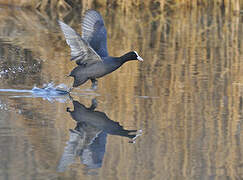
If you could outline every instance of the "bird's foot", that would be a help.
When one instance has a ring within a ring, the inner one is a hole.
[[[69,88],[70,89],[66,92],[70,93],[73,89],[75,87],[73,87]]]
[[[90,80],[92,81],[92,85],[91,88],[92,90],[96,90],[98,85],[98,81],[94,79]]]
[[[97,85],[92,84],[91,89],[92,90],[97,90]]]

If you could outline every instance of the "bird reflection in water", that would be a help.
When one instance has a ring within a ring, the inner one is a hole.
[[[80,157],[81,163],[85,164],[87,168],[92,169],[101,168],[103,159],[105,152],[107,134],[122,136],[130,138],[130,143],[135,143],[136,138],[141,135],[141,130],[126,130],[117,122],[110,120],[104,112],[96,111],[97,103],[96,99],[93,99],[90,107],[86,107],[82,104],[77,101],[73,100],[74,109],[72,112],[68,106],[67,111],[71,116],[77,123],[75,128],[70,130],[70,137],[68,141],[58,167],[58,171],[62,172],[70,165],[75,162],[75,157]]]

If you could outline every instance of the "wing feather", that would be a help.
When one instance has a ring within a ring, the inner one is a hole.
[[[74,60],[78,62],[80,64],[78,65],[85,64],[92,64],[102,60],[101,58],[85,40],[81,38],[81,36],[75,32],[72,28],[63,22],[62,21],[58,21],[59,24],[65,37],[67,44],[70,46],[71,50],[71,60]]]
[[[87,41],[90,45],[101,57],[105,57],[108,56],[107,45],[107,34],[103,19],[99,12],[98,12],[94,10],[90,10],[86,11],[83,18],[82,19],[82,38]]]

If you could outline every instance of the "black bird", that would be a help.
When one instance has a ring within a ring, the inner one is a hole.
[[[131,139],[137,137],[137,133],[136,135],[137,130],[125,130],[119,123],[112,120],[103,112],[97,111],[95,111],[96,106],[97,108],[97,103],[95,99],[92,100],[92,105],[88,108],[86,107],[82,104],[77,101],[73,100],[74,111],[70,111],[69,107],[67,108],[67,112],[69,112],[72,118],[78,123],[88,124],[100,130],[112,135],[116,135],[123,136],[127,137]]]
[[[108,55],[107,46],[107,34],[103,19],[99,12],[92,10],[87,10],[82,20],[82,37],[77,33],[69,26],[61,21],[58,21],[66,39],[67,44],[71,47],[71,61],[75,60],[78,66],[74,68],[71,72],[69,76],[74,77],[73,87],[77,87],[83,84],[90,79],[92,83],[92,87],[94,90],[97,86],[97,81],[96,79],[104,76],[112,72],[118,68],[126,62],[132,60],[136,60],[143,61],[136,51],[132,51],[127,53],[120,57],[112,57]]]
[[[89,168],[100,168],[104,157],[106,146],[107,135],[116,135],[125,137],[129,138],[131,143],[135,142],[136,138],[141,135],[141,131],[133,130],[127,130],[122,127],[119,123],[112,120],[103,112],[97,111],[95,109],[97,106],[97,102],[93,98],[91,107],[87,107],[77,101],[73,100],[74,111],[70,111],[69,106],[66,111],[69,112],[72,118],[76,121],[76,125],[75,129],[70,129],[70,138],[64,150],[64,152],[59,162],[58,168],[57,168],[59,172],[63,172],[68,166],[76,161],[76,157],[80,158],[81,163],[85,164]]]

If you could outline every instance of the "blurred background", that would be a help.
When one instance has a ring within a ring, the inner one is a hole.
[[[15,94],[5,91],[0,93],[0,179],[105,179],[110,180],[119,179],[123,180],[172,179],[243,179],[243,129],[242,125],[243,111],[243,0],[216,0],[212,1],[200,0],[193,1],[187,0],[145,0],[117,0],[55,0],[51,1],[47,0],[0,0],[0,89],[31,89],[35,86],[40,87],[51,82],[56,85],[63,84],[71,88],[72,79],[66,77],[76,64],[70,60],[70,50],[57,23],[59,18],[78,32],[81,33],[81,17],[87,9],[94,9],[100,12],[104,19],[107,30],[109,56],[119,56],[130,50],[136,50],[143,59],[144,63],[129,62],[113,73],[99,80],[98,91],[89,94],[83,91],[91,86],[90,81],[74,90],[73,98],[88,108],[93,98],[97,100],[97,111],[103,112],[112,120],[119,123],[126,129],[142,130],[142,135],[137,138],[135,143],[129,143],[129,138],[110,135],[106,136],[105,148],[100,167],[92,168],[73,150],[74,158],[69,163],[68,158],[62,166],[63,155],[66,151],[73,134],[68,129],[74,129],[77,124],[66,110],[67,106],[73,109],[72,100],[67,98],[50,100],[45,98],[26,97],[22,94]],[[80,141],[79,145],[82,153],[93,141]],[[59,173],[60,166],[64,167]]]

